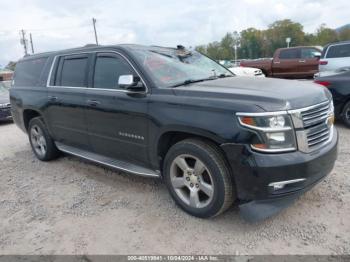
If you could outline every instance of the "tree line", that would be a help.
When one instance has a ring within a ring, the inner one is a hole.
[[[337,30],[329,28],[324,24],[320,25],[317,29],[315,33],[308,33],[304,32],[303,27],[300,23],[294,22],[289,19],[277,21],[268,26],[267,30],[261,30],[254,28],[249,28],[239,32],[236,31],[227,33],[220,41],[212,42],[206,45],[201,45],[196,47],[196,50],[216,60],[233,60],[235,56],[234,45],[238,46],[237,51],[237,59],[251,59],[267,57],[272,57],[274,52],[277,48],[286,47],[286,38],[289,37],[291,38],[290,46],[298,46],[302,45],[311,46],[323,46],[329,43],[346,40],[350,40],[350,26],[345,26]]]

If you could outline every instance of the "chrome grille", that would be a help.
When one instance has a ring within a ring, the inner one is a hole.
[[[321,124],[314,127],[308,129],[307,134],[307,140],[309,148],[315,147],[316,146],[328,140],[330,136],[330,128],[325,124]]]
[[[305,128],[311,126],[316,125],[320,123],[325,122],[329,115],[330,108],[330,104],[327,100],[327,102],[316,106],[316,107],[306,111],[302,111],[301,114]]]
[[[326,101],[319,104],[305,108],[290,111],[292,116],[294,125],[297,129],[296,132],[298,143],[298,147],[300,151],[305,152],[310,152],[318,149],[328,142],[329,142],[333,134],[333,126],[327,123],[329,116],[334,115],[334,110],[332,102]]]

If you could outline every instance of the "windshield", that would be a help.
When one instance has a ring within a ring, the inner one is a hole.
[[[194,82],[202,80],[216,79],[218,77],[234,76],[232,73],[217,63],[205,56],[195,51],[190,52],[184,49],[157,48],[155,49],[138,49],[133,52],[137,59],[143,66],[154,82],[161,87],[173,87],[188,82]]]

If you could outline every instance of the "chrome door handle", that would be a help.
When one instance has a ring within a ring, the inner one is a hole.
[[[94,100],[87,100],[87,104],[90,106],[96,107],[97,106],[101,104],[100,101]]]
[[[303,60],[299,60],[300,63],[305,63],[307,61]]]
[[[274,64],[280,64],[280,61],[275,61]]]

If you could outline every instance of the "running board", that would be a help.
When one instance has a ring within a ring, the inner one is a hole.
[[[71,146],[68,146],[58,142],[54,142],[59,150],[66,153],[83,158],[84,159],[98,163],[107,166],[123,171],[137,175],[147,177],[160,177],[160,172],[156,171],[146,168],[133,164],[123,161],[114,159],[76,148]]]

